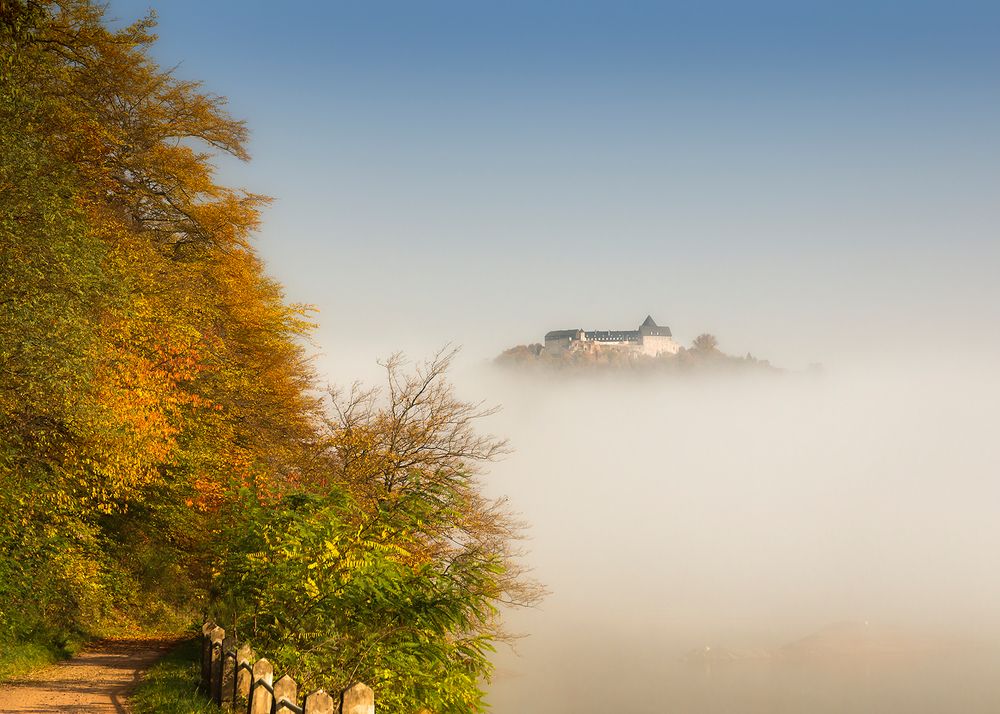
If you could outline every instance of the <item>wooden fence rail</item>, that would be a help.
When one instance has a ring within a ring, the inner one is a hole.
[[[366,684],[356,683],[335,697],[322,690],[311,692],[299,703],[297,683],[286,674],[274,682],[274,667],[265,659],[257,659],[248,644],[240,644],[235,637],[226,636],[224,629],[209,621],[202,626],[201,688],[216,704],[230,711],[244,711],[248,714],[375,714],[374,693]]]

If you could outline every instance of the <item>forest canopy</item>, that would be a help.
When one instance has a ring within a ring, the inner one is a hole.
[[[280,285],[268,277],[251,241],[268,198],[217,182],[211,160],[221,153],[247,161],[247,126],[227,113],[225,100],[157,65],[150,55],[156,21],[152,16],[118,30],[107,25],[103,7],[87,0],[0,0],[0,513],[0,635],[12,641],[64,646],[68,641],[136,628],[171,630],[202,615],[211,615],[304,681],[334,688],[353,678],[374,686],[383,712],[477,710],[492,644],[504,637],[498,606],[532,603],[539,591],[517,568],[514,547],[521,528],[503,504],[480,495],[481,466],[506,452],[504,441],[476,433],[476,422],[490,410],[456,400],[446,379],[449,353],[413,367],[398,357],[387,360],[385,388],[322,392],[302,340],[313,327],[308,306],[287,303]]]

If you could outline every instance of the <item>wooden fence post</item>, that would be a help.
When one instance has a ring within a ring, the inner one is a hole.
[[[209,695],[211,700],[217,704],[221,702],[221,686],[222,656],[223,652],[222,643],[225,638],[225,630],[221,627],[216,626],[209,632],[210,648]]]
[[[253,650],[246,644],[239,645],[235,637],[225,635],[225,630],[208,620],[202,627],[202,658],[201,687],[210,697],[213,702],[231,711],[243,702],[247,702],[247,714],[294,714],[299,711],[305,714],[375,714],[374,692],[364,683],[356,683],[342,692],[338,702],[325,691],[317,690],[305,697],[302,709],[297,706],[297,683],[287,674],[274,683],[274,669],[267,659],[254,660]]]
[[[295,714],[298,710],[297,684],[290,676],[284,675],[274,684],[274,714]]]
[[[252,664],[255,660],[255,654],[248,644],[244,644],[239,647],[236,656],[236,672],[234,706],[248,703],[253,680],[252,671]]]
[[[335,714],[335,702],[333,698],[323,690],[318,690],[306,696],[304,704],[304,714]]]
[[[210,620],[202,625],[202,634],[201,673],[201,681],[200,685],[204,692],[208,692],[209,688],[211,655],[211,641],[208,634],[217,626]]]
[[[250,702],[247,714],[271,714],[274,700],[273,691],[273,666],[265,659],[260,659],[252,667],[253,683],[250,695]]]
[[[374,714],[375,710],[373,690],[363,683],[357,683],[342,692],[341,699],[340,714]]]
[[[218,703],[226,709],[232,709],[234,702],[235,691],[234,693],[236,665],[236,653],[237,639],[231,635],[224,638],[222,642],[222,660],[220,678],[220,699]]]

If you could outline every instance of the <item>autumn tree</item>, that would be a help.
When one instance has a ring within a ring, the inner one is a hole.
[[[541,596],[541,588],[529,579],[517,563],[515,545],[521,537],[521,523],[510,513],[504,500],[484,497],[480,481],[483,466],[507,452],[507,442],[478,432],[477,424],[494,410],[457,398],[445,375],[454,353],[445,353],[408,369],[399,355],[387,360],[385,386],[379,389],[354,388],[331,391],[323,444],[336,487],[323,498],[291,494],[267,512],[239,550],[232,551],[220,579],[220,600],[233,606],[228,614],[237,631],[251,633],[303,680],[335,689],[358,677],[378,688],[381,710],[402,714],[424,708],[437,712],[468,712],[481,708],[481,684],[492,672],[488,656],[495,643],[506,638],[500,616],[503,605],[531,605]],[[239,609],[239,603],[256,602],[258,610]]]
[[[716,337],[708,333],[704,333],[696,337],[692,344],[692,348],[697,351],[708,354],[718,352],[718,342]]]
[[[17,514],[0,527],[0,627],[21,636],[94,629],[111,614],[134,610],[139,601],[190,603],[207,587],[214,547],[205,518],[247,486],[267,495],[291,477],[307,478],[316,429],[312,374],[298,338],[310,327],[303,308],[285,304],[279,285],[266,277],[250,242],[265,198],[215,182],[210,157],[220,151],[245,159],[246,126],[225,114],[224,101],[158,67],[147,55],[154,38],[152,17],[114,32],[103,23],[103,8],[85,0],[46,2],[8,0],[0,4],[0,339],[0,496],[5,514]]]
[[[477,432],[479,422],[497,411],[480,403],[468,403],[458,398],[445,376],[457,352],[448,350],[408,370],[401,355],[394,355],[384,363],[386,378],[384,388],[365,389],[356,384],[348,391],[330,390],[330,415],[324,420],[327,447],[333,457],[334,474],[367,516],[378,514],[395,522],[421,545],[413,558],[451,562],[462,558],[501,559],[505,576],[496,580],[492,598],[514,604],[532,603],[539,592],[522,578],[510,546],[519,540],[522,526],[508,511],[506,500],[485,497],[480,479],[483,466],[509,453],[508,441]]]

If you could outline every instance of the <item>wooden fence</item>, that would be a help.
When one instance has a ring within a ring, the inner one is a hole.
[[[238,643],[235,637],[226,636],[224,629],[208,621],[202,627],[201,680],[202,689],[218,705],[230,711],[244,711],[248,714],[375,714],[374,693],[366,684],[356,683],[335,697],[322,690],[317,690],[305,696],[300,706],[298,695],[298,684],[286,674],[275,682],[273,666],[265,659],[257,659],[248,645]]]

